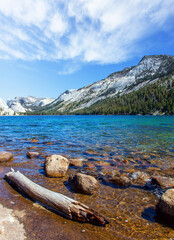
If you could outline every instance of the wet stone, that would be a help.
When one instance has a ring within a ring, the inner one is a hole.
[[[131,183],[130,179],[126,176],[124,175],[120,175],[122,176],[117,176],[109,179],[109,181],[113,183],[118,186],[127,187],[128,187],[132,184]]]
[[[101,170],[101,174],[107,177],[111,177],[120,176],[120,175],[119,171],[112,168],[105,168]]]
[[[161,171],[165,173],[163,174],[171,175],[169,176],[174,176],[174,168],[169,168]]]
[[[172,223],[174,222],[174,189],[168,189],[161,197],[156,207],[156,209],[157,215],[163,218],[163,217]]]
[[[145,154],[147,155],[142,155],[142,158],[145,160],[149,160],[151,158],[150,155],[149,155]]]
[[[52,177],[61,177],[65,176],[65,175],[67,171],[69,166],[69,162],[68,159],[60,155],[53,155],[46,157],[46,159],[44,165],[45,171],[47,176]]]
[[[12,160],[13,158],[13,154],[9,152],[0,152],[0,162],[7,162]]]
[[[95,164],[91,163],[86,163],[84,169],[95,170],[96,168]]]
[[[97,189],[98,187],[98,182],[94,177],[84,174],[80,173],[76,173],[78,174],[72,175],[70,176],[68,180],[69,183],[71,187],[71,189],[75,191],[76,192],[92,195]]]
[[[136,172],[134,172],[131,177],[132,178],[132,182],[135,184],[143,184],[143,185],[147,183],[149,180],[150,182],[151,176],[147,173],[139,171]]]
[[[151,180],[152,185],[155,185],[160,186],[160,187],[165,189],[166,188],[174,188],[174,180],[172,178],[164,177],[157,175],[159,176],[152,176],[152,182]]]
[[[71,166],[82,167],[83,165],[83,161],[80,159],[69,159],[69,162]]]
[[[27,152],[26,156],[29,158],[37,158],[40,154],[37,152]]]
[[[39,140],[35,139],[33,139],[29,142],[33,143],[37,143]]]
[[[96,166],[102,167],[105,166],[110,166],[110,163],[109,162],[101,161],[97,161],[96,164]]]

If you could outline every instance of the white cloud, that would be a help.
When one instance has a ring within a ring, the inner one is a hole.
[[[166,21],[172,16],[174,16],[174,7],[173,0],[154,0],[152,1],[142,0],[84,0],[16,0],[1,0],[0,3],[0,59],[13,58],[28,60],[40,59],[47,60],[75,59],[77,61],[96,61],[100,63],[115,63],[125,60],[131,56],[136,46],[137,41],[141,41],[144,37],[149,36],[160,28],[165,26]],[[77,68],[72,68],[73,70],[69,69],[69,74]]]
[[[64,66],[62,70],[58,71],[58,74],[61,75],[66,75],[71,74],[75,72],[80,69],[80,65],[76,63],[72,63],[70,64],[69,62],[68,64],[64,64]]]
[[[67,23],[64,21],[63,20],[60,15],[61,14],[56,13],[52,18],[50,21],[50,25],[49,27],[50,31],[54,34],[59,34],[63,35],[66,31],[67,27]]]

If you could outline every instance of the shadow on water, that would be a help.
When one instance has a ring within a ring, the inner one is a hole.
[[[72,190],[70,186],[68,181],[64,181],[63,183],[64,185],[67,189],[68,190],[73,193],[74,193],[76,192]]]
[[[143,211],[141,216],[145,219],[153,223],[155,222],[155,216],[156,214],[155,207],[149,207],[145,209],[144,212]]]
[[[155,207],[149,207],[147,208],[143,211],[141,216],[148,221],[154,223],[156,222],[160,224],[164,227],[171,227],[169,228],[174,229],[174,226],[172,222],[168,221],[168,219],[165,219],[164,216],[161,216],[156,213],[156,211]]]

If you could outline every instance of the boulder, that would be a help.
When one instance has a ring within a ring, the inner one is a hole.
[[[9,152],[0,152],[0,162],[7,162],[12,160],[13,158],[13,154]]]
[[[76,173],[78,174],[72,175],[70,176],[68,180],[69,183],[71,187],[71,189],[75,191],[76,192],[92,195],[96,190],[98,187],[98,181],[93,177],[92,176],[80,173]]]
[[[132,178],[132,182],[136,184],[141,184],[139,185],[144,184],[142,185],[146,184],[146,182],[150,181],[151,177],[149,174],[145,173],[146,172],[136,171],[138,172],[134,172],[131,177]]]
[[[174,188],[174,180],[172,178],[160,176],[159,175],[157,176],[152,176],[152,182],[151,180],[152,185],[156,185],[159,186],[164,189],[167,188]]]
[[[40,154],[37,152],[27,152],[27,154],[26,154],[28,158],[37,158]]]
[[[164,194],[161,197],[158,203],[157,202],[156,211],[157,215],[163,217],[172,223],[174,222],[174,188],[173,188],[166,190]]]
[[[119,175],[121,176],[116,176],[112,178],[111,178],[108,180],[118,186],[127,187],[131,185],[131,181],[130,180],[127,176],[123,175]]]
[[[45,171],[47,176],[52,177],[61,177],[65,176],[65,175],[67,171],[69,166],[69,162],[68,159],[60,155],[50,155],[52,156],[48,156],[45,161],[44,165]]]
[[[80,159],[69,159],[69,162],[71,166],[82,167],[83,165],[83,161]]]

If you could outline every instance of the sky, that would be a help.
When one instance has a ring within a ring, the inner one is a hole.
[[[56,98],[62,93],[68,89],[80,88],[104,78],[112,73],[133,65],[137,65],[141,58],[145,55],[163,54],[174,55],[174,1],[172,0],[106,0],[0,0],[0,97],[6,100],[19,96],[23,97],[27,96],[46,97]]]

